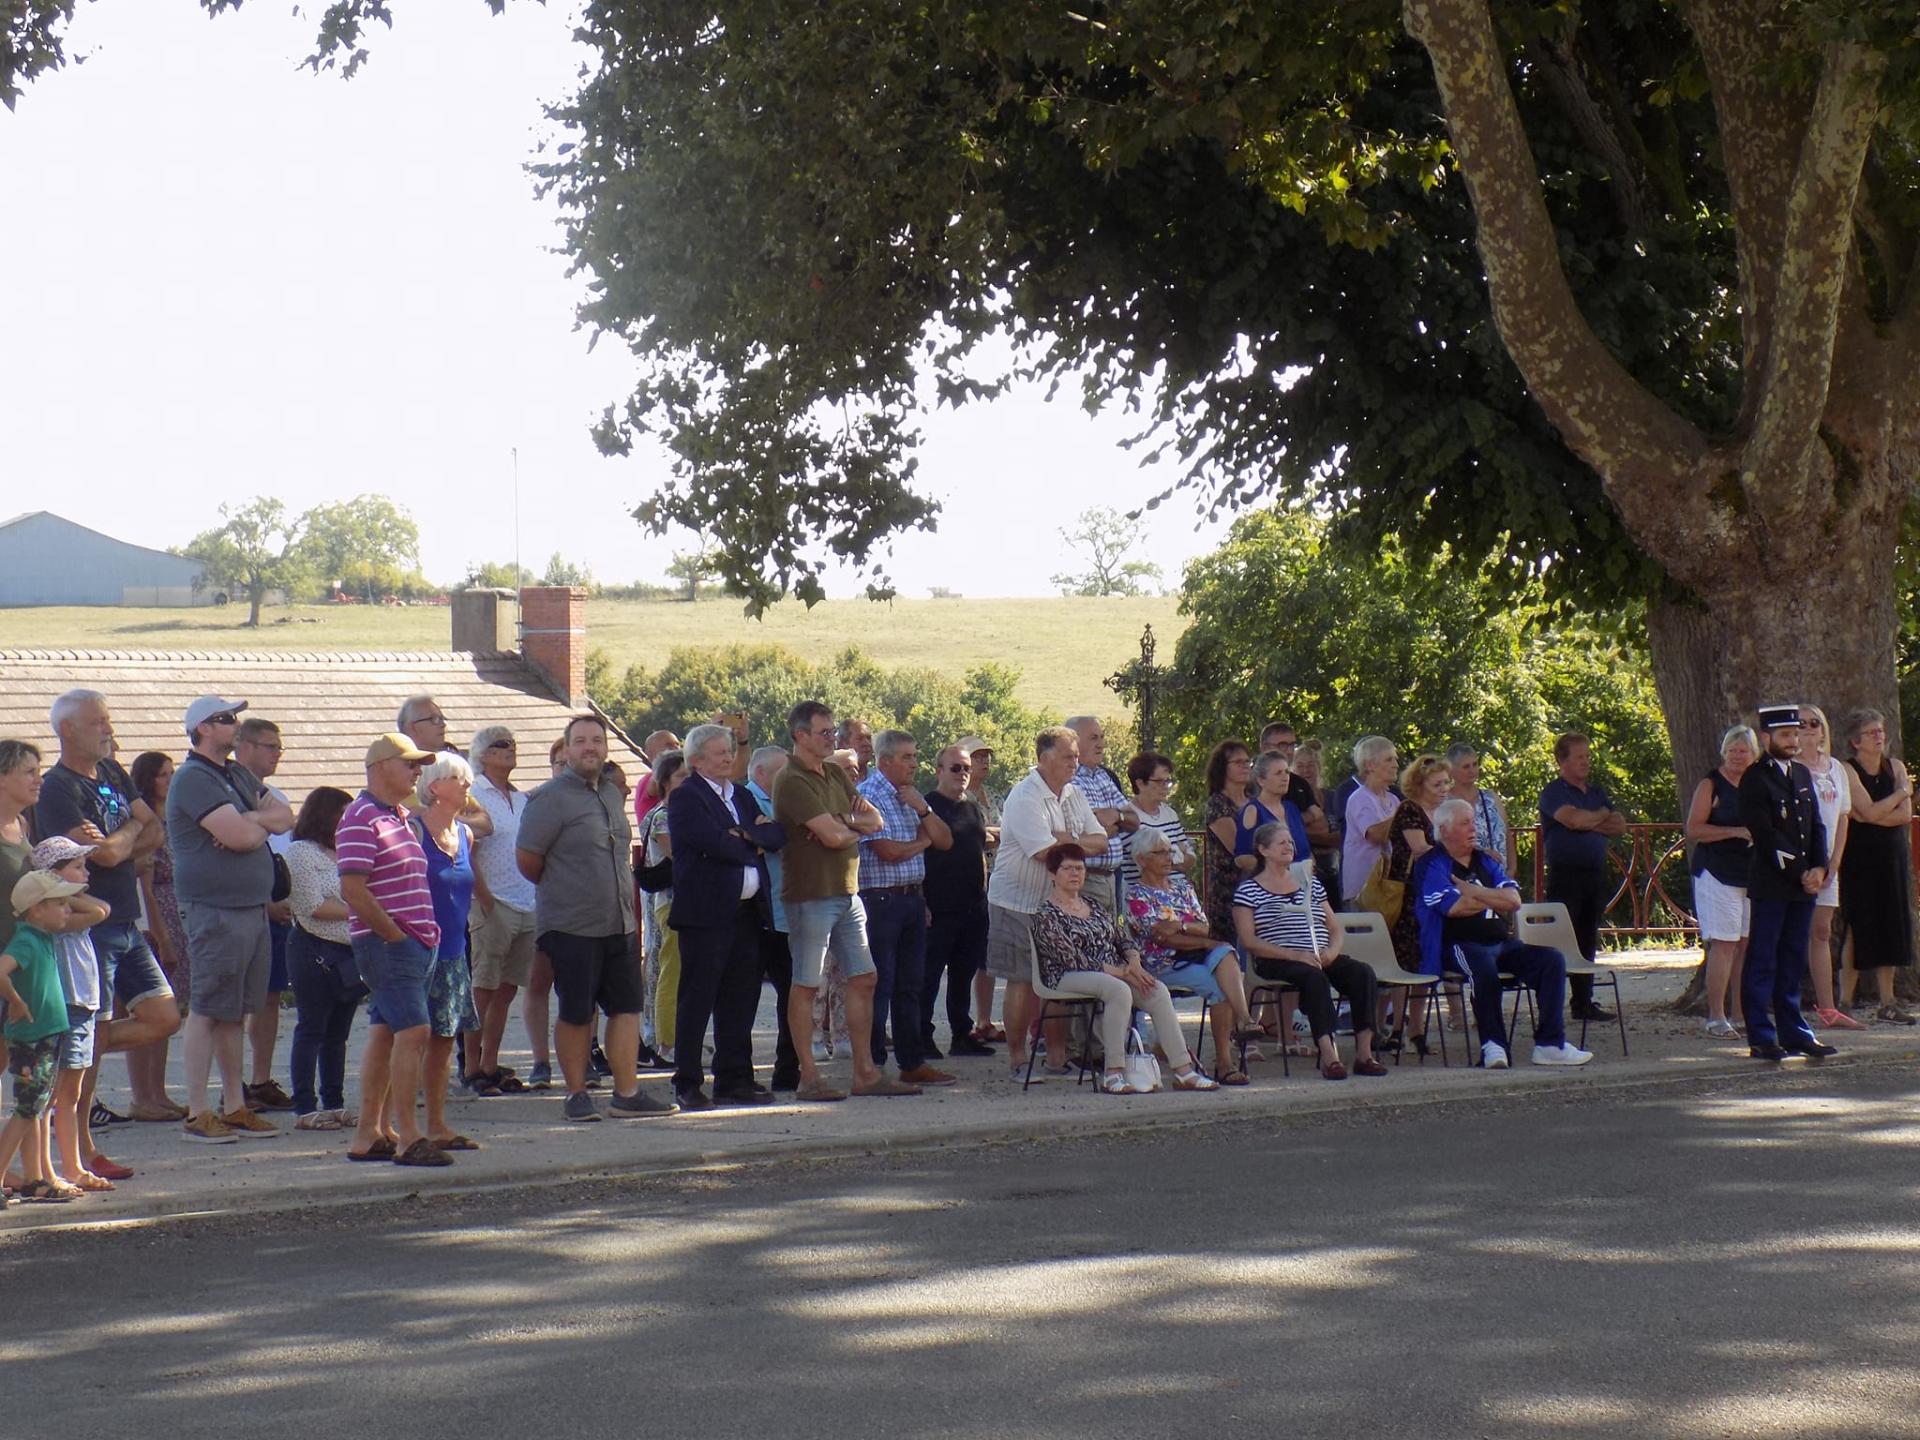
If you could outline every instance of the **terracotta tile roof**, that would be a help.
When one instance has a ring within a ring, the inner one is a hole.
[[[327,783],[356,791],[363,782],[362,759],[370,739],[391,729],[400,704],[411,694],[431,692],[449,718],[449,739],[463,747],[482,724],[506,724],[521,741],[520,783],[529,786],[546,778],[546,747],[558,736],[570,711],[517,655],[452,653],[33,650],[0,650],[0,737],[23,738],[40,745],[50,763],[57,751],[49,726],[49,708],[58,694],[79,686],[107,694],[123,763],[152,748],[179,758],[186,747],[181,720],[192,698],[207,692],[249,702],[249,712],[275,720],[287,749],[275,781],[297,805],[311,787]],[[636,782],[645,763],[622,734],[610,731],[610,753]]]

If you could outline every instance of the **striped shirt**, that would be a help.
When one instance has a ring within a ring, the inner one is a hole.
[[[1077,770],[1073,781],[1093,809],[1110,808],[1124,812],[1132,807],[1112,773],[1103,767],[1081,765]],[[1129,833],[1117,830],[1110,838],[1104,855],[1089,856],[1088,869],[1097,872],[1118,872],[1128,856]]]
[[[1268,890],[1253,877],[1241,882],[1234,892],[1233,906],[1252,910],[1255,937],[1264,943],[1285,949],[1320,954],[1330,946],[1330,934],[1325,920],[1326,894],[1318,877],[1290,894],[1277,894]]]
[[[364,790],[342,813],[336,836],[335,851],[338,874],[365,876],[371,896],[400,928],[429,949],[437,949],[440,934],[427,881],[427,860],[417,835],[398,809],[381,804]],[[350,916],[349,929],[354,939],[373,933],[357,911]]]
[[[884,821],[881,831],[860,838],[858,887],[868,889],[923,884],[926,870],[924,851],[900,862],[881,861],[871,848],[873,841],[882,839],[911,844],[919,836],[920,816],[899,797],[896,785],[875,768],[857,787],[857,793],[874,806]]]
[[[1183,820],[1176,809],[1169,805],[1152,814],[1144,811],[1136,800],[1131,807],[1139,818],[1142,829],[1150,828],[1159,831],[1165,838],[1171,850],[1175,869],[1194,858],[1193,844],[1186,831]],[[1129,842],[1120,872],[1130,887],[1139,882],[1139,869],[1132,855],[1131,844],[1132,836],[1126,836]]]

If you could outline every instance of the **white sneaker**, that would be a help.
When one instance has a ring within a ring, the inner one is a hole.
[[[1544,1066],[1577,1067],[1588,1063],[1593,1057],[1592,1053],[1578,1048],[1569,1042],[1558,1046],[1547,1046],[1535,1045],[1532,1051],[1532,1063]]]
[[[1729,1019],[1709,1020],[1704,1029],[1704,1033],[1708,1038],[1723,1039],[1739,1039],[1741,1032]]]
[[[1483,1067],[1490,1069],[1509,1069],[1509,1058],[1507,1050],[1497,1042],[1487,1041],[1482,1046]]]

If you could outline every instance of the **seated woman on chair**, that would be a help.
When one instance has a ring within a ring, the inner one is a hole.
[[[1130,848],[1136,871],[1125,892],[1128,915],[1147,972],[1168,986],[1198,993],[1206,1004],[1213,1028],[1216,1058],[1232,1055],[1232,1042],[1260,1034],[1250,1015],[1239,958],[1234,947],[1212,938],[1203,906],[1186,877],[1173,868],[1175,855],[1165,833],[1145,825],[1132,836]],[[1248,1079],[1242,1070],[1224,1067],[1216,1060],[1217,1080],[1224,1085],[1245,1085]]]
[[[1260,826],[1253,839],[1261,868],[1235,889],[1233,913],[1240,947],[1261,977],[1296,986],[1319,1050],[1322,1078],[1336,1081],[1348,1077],[1334,1038],[1337,1010],[1334,995],[1336,990],[1349,1000],[1355,1027],[1355,1072],[1369,1077],[1387,1074],[1372,1052],[1377,983],[1371,967],[1341,953],[1344,935],[1317,876],[1304,887],[1291,869],[1295,844],[1286,824],[1273,822]]]
[[[1081,897],[1086,873],[1086,852],[1075,844],[1060,844],[1046,852],[1044,860],[1053,882],[1050,896],[1033,919],[1031,931],[1042,980],[1047,988],[1103,1001],[1099,1021],[1106,1067],[1100,1088],[1111,1094],[1137,1093],[1127,1082],[1124,1066],[1127,1034],[1136,1005],[1151,1014],[1161,1048],[1172,1064],[1174,1088],[1212,1091],[1218,1084],[1198,1070],[1183,1040],[1180,1024],[1167,987],[1144,970],[1139,951],[1130,944],[1121,948],[1110,920]]]

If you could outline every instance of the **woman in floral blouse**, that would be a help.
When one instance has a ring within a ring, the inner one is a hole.
[[[1188,879],[1174,868],[1174,853],[1164,833],[1148,826],[1136,831],[1130,845],[1138,876],[1128,885],[1126,903],[1134,937],[1146,971],[1167,986],[1198,993],[1206,1003],[1213,1030],[1216,1057],[1232,1057],[1234,1042],[1259,1033],[1253,1026],[1237,951],[1211,937],[1209,922]],[[1245,1085],[1248,1077],[1227,1059],[1216,1059],[1217,1079],[1223,1085]]]

